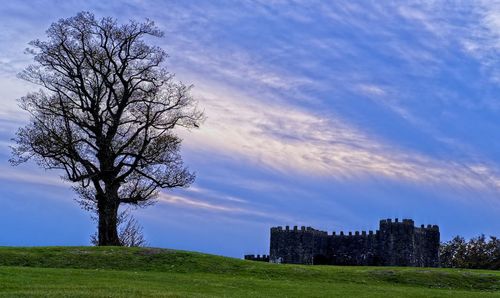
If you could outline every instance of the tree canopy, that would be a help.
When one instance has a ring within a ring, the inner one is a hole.
[[[485,269],[500,269],[500,241],[497,237],[491,236],[487,238],[483,235],[474,237],[467,241],[462,237],[458,236],[447,242],[441,244],[440,256],[441,267],[460,268]]]

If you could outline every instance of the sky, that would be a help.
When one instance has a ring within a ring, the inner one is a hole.
[[[43,245],[87,245],[96,228],[88,213],[79,208],[70,184],[61,180],[57,171],[44,171],[31,162],[13,168],[9,163],[11,139],[18,128],[26,124],[29,118],[17,105],[17,99],[36,87],[17,78],[17,74],[33,61],[23,52],[30,40],[46,38],[45,31],[53,21],[87,10],[99,17],[112,16],[120,22],[152,20],[165,32],[164,38],[149,41],[168,51],[167,67],[179,81],[194,85],[192,93],[207,118],[199,129],[176,131],[183,139],[182,153],[185,163],[198,177],[189,189],[162,191],[155,206],[132,211],[143,227],[149,246],[198,251],[235,257],[250,253],[268,253],[270,226],[305,225],[328,231],[376,230],[382,218],[413,218],[416,224],[439,224],[443,242],[458,234],[467,238],[481,234],[500,236],[500,20],[500,1],[162,1],[130,0],[126,1],[6,1],[0,8],[0,245],[34,246]]]

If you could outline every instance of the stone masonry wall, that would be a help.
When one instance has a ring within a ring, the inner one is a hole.
[[[284,229],[281,227],[271,228],[270,251],[270,262],[277,263],[304,264],[313,264],[314,256],[318,254],[326,254],[327,245],[328,245],[327,233],[325,232],[316,230],[310,227],[301,227],[299,230],[296,225],[292,230],[287,225]]]
[[[347,236],[342,231],[339,235],[333,234],[329,237],[328,257],[329,261],[328,264],[347,265],[355,264],[364,265],[376,265],[377,261],[377,235],[370,230],[368,233],[364,232],[355,232],[353,235],[351,231]]]

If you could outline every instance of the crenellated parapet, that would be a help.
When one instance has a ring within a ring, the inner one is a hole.
[[[301,226],[300,228],[297,226],[293,226],[291,229],[290,226],[286,226],[282,227],[283,226],[279,226],[275,227],[271,227],[271,233],[308,233],[322,235],[326,235],[329,233],[319,230],[315,229],[311,227]]]
[[[379,231],[378,230],[374,232],[373,230],[368,230],[370,231],[355,231],[354,233],[351,231],[350,231],[346,233],[343,231],[341,231],[338,233],[335,231],[332,232],[331,237],[374,237],[377,235]]]
[[[403,219],[401,222],[397,217],[393,222],[391,218],[387,218],[389,219],[384,219],[380,220],[380,224],[382,225],[383,224],[402,224],[407,225],[414,226],[414,221],[411,219]]]
[[[439,227],[436,225],[429,225],[431,224],[427,225],[428,226],[422,224],[419,229],[423,231],[435,231],[439,232]]]

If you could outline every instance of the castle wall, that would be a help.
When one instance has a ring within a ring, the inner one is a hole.
[[[380,221],[379,231],[373,232],[353,232],[328,235],[326,232],[304,227],[290,229],[288,226],[284,228],[280,227],[271,228],[271,237],[269,261],[276,263],[307,264],[359,265],[411,266],[439,267],[439,255],[440,235],[438,226],[431,226],[415,228],[413,220],[405,219],[401,222],[388,219]]]
[[[360,232],[355,232],[353,235],[351,231],[346,235],[342,232],[338,235],[334,233],[329,238],[329,245],[328,250],[329,260],[329,264],[342,265],[351,265],[355,264],[360,265],[376,265],[377,261],[377,234],[370,231],[367,233],[364,231]]]
[[[299,230],[297,226],[291,229],[287,225],[284,229],[281,227],[271,228],[270,251],[270,262],[277,263],[304,264],[314,264],[314,258],[320,255],[326,255],[326,251],[328,243],[327,237],[327,233],[313,229],[309,227],[301,227]]]

